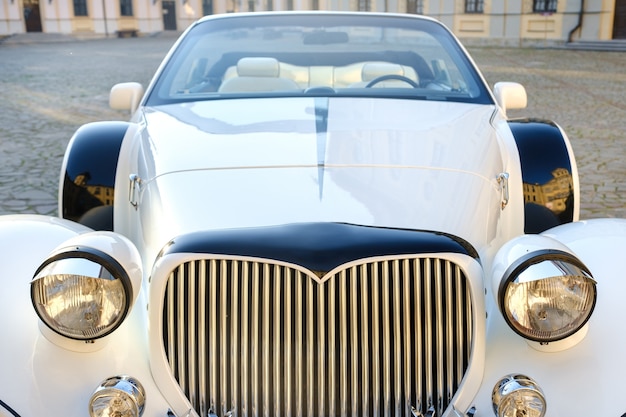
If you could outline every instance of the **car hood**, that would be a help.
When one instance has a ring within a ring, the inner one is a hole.
[[[494,130],[490,123],[495,107],[490,106],[433,101],[349,98],[319,98],[311,97],[207,101],[146,108],[140,155],[140,176],[142,180],[140,211],[145,240],[163,242],[179,234],[205,229],[250,227],[303,222],[340,222],[378,226],[441,231],[457,235],[479,246],[491,240],[495,233],[501,197],[496,177],[504,168]]]

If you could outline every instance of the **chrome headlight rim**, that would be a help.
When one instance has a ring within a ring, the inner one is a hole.
[[[31,301],[34,309],[40,320],[44,325],[55,333],[67,339],[87,342],[103,338],[109,335],[119,328],[130,311],[134,299],[132,283],[130,278],[125,270],[117,260],[105,252],[95,248],[87,246],[77,245],[60,249],[47,258],[34,273],[31,283]],[[96,263],[106,270],[117,280],[121,282],[125,295],[125,301],[118,318],[113,326],[98,334],[81,337],[65,333],[50,323],[37,305],[35,298],[36,287],[35,283],[44,277],[39,277],[40,273],[47,267],[52,264],[67,259],[83,259]]]
[[[498,292],[498,305],[505,321],[510,328],[516,333],[522,337],[530,341],[545,344],[555,342],[566,339],[577,333],[586,325],[593,314],[597,300],[597,291],[593,277],[589,269],[574,255],[568,252],[556,249],[542,249],[527,253],[519,258],[508,267],[499,283]],[[549,338],[535,337],[522,331],[511,320],[507,311],[505,295],[508,285],[517,279],[519,275],[530,267],[546,261],[554,261],[567,263],[583,272],[586,277],[594,283],[593,299],[587,315],[578,325],[575,329],[558,336]]]

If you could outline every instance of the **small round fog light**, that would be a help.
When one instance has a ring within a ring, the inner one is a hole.
[[[515,374],[504,376],[494,387],[492,397],[493,408],[497,417],[544,417],[546,410],[546,401],[542,390],[533,379],[523,375]]]
[[[144,411],[145,399],[145,391],[139,381],[134,378],[127,376],[116,376],[107,379],[100,384],[91,397],[89,405],[89,412],[91,417],[140,417]]]

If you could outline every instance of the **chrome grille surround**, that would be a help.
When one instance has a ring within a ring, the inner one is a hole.
[[[158,367],[155,377],[167,371],[196,414],[285,416],[370,415],[427,415],[429,410],[441,417],[454,406],[458,409],[469,408],[474,392],[470,389],[461,400],[459,392],[471,373],[473,381],[480,381],[483,363],[471,372],[473,356],[484,356],[484,346],[476,341],[476,333],[484,333],[484,324],[476,318],[484,314],[479,266],[465,255],[448,254],[426,257],[420,255],[363,259],[339,267],[321,277],[298,266],[265,259],[192,254],[183,262],[174,262],[162,286],[162,314],[159,318],[162,354],[166,363]]]

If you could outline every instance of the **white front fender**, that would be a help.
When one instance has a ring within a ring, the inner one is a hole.
[[[626,399],[624,395],[623,376],[626,372],[626,359],[624,352],[626,337],[623,320],[623,314],[626,295],[626,220],[607,219],[571,223],[548,230],[543,234],[564,244],[588,267],[597,283],[598,296],[594,312],[587,325],[587,333],[580,342],[562,351],[539,351],[508,327],[497,308],[489,312],[487,334],[486,365],[482,388],[477,398],[477,417],[492,417],[491,391],[500,378],[510,373],[523,374],[534,379],[544,391],[547,404],[546,417],[590,416],[619,417],[626,413]]]
[[[23,417],[45,416],[87,417],[90,396],[104,379],[117,375],[131,375],[140,381],[146,392],[147,401],[143,416],[166,417],[169,407],[153,382],[148,363],[146,305],[145,296],[140,292],[134,307],[125,321],[99,350],[78,352],[63,348],[52,342],[42,334],[38,317],[32,306],[30,295],[30,282],[37,268],[55,248],[67,240],[92,230],[71,221],[49,217],[29,215],[0,216],[0,329],[2,336],[0,349],[0,417],[18,416]]]

